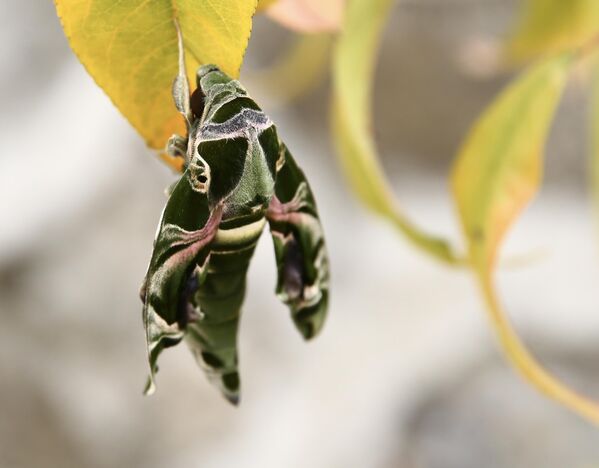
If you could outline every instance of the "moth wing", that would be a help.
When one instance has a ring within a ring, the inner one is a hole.
[[[191,313],[189,299],[193,293],[196,267],[204,262],[209,252],[208,248],[218,229],[222,213],[220,205],[210,211],[206,194],[194,190],[190,182],[187,170],[172,190],[163,212],[154,243],[153,252],[141,292],[141,298],[143,302],[143,319],[146,335],[150,373],[146,393],[152,393],[154,389],[153,377],[157,369],[156,363],[159,355],[163,349],[178,344],[183,337],[185,327],[190,318]]]
[[[316,335],[323,326],[328,307],[329,273],[329,262],[325,244],[323,231],[312,192],[304,174],[295,161],[285,145],[281,143],[275,185],[275,195],[272,200],[267,215],[274,245],[278,274],[276,292],[278,296],[290,309],[294,323],[304,338],[309,339]]]
[[[215,246],[210,253],[210,268],[203,270],[200,275],[199,286],[193,299],[201,311],[201,318],[190,323],[187,327],[185,337],[186,342],[211,383],[216,386],[229,402],[238,404],[240,396],[240,385],[237,337],[246,287],[246,274],[254,249],[253,245],[243,249],[228,251],[222,250],[225,246]]]

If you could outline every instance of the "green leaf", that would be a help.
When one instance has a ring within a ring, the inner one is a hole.
[[[380,164],[371,130],[372,126],[371,103],[373,78],[376,55],[383,28],[393,5],[393,0],[348,0],[343,28],[334,50],[333,75],[334,94],[332,112],[332,122],[335,142],[341,165],[349,182],[356,193],[370,209],[392,221],[414,244],[435,257],[448,263],[455,263],[459,261],[446,241],[420,231],[401,212],[398,202],[387,182]]]
[[[483,114],[471,130],[460,151],[451,176],[451,184],[468,247],[468,256],[478,278],[490,313],[491,320],[506,354],[523,376],[544,393],[589,419],[599,424],[599,407],[568,388],[544,370],[526,348],[512,327],[496,296],[493,281],[493,270],[496,264],[500,245],[508,229],[538,190],[541,180],[543,149],[558,102],[566,83],[568,72],[573,61],[571,55],[563,54],[534,66],[508,87]]]
[[[104,0],[55,0],[56,8],[71,46],[87,70],[151,147],[162,149],[172,133],[185,133],[183,120],[176,110],[171,95],[171,87],[178,70],[177,35],[174,20],[179,22],[183,36],[189,77],[195,77],[195,69],[201,64],[214,63],[231,76],[237,77],[250,34],[252,18],[258,0],[130,0],[126,1]]]
[[[508,60],[517,63],[525,62],[543,55],[569,50],[581,46],[593,36],[599,33],[599,2],[595,0],[526,0],[522,4],[518,23],[506,42],[504,51]]]

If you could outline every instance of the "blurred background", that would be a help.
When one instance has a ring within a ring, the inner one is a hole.
[[[156,395],[142,397],[147,368],[138,289],[150,256],[153,236],[165,200],[164,189],[176,176],[154,156],[83,69],[68,47],[51,1],[3,0],[0,6],[0,382],[0,468],[48,467],[358,468],[589,468],[599,466],[599,431],[542,396],[517,377],[501,356],[471,275],[439,265],[415,251],[388,225],[359,206],[338,171],[328,132],[328,84],[284,107],[266,98],[266,107],[311,180],[324,222],[332,264],[332,300],[328,324],[315,342],[303,343],[274,293],[275,264],[269,235],[262,238],[251,267],[240,337],[242,405],[234,409],[210,386],[183,345],[162,355]],[[446,183],[448,167],[469,125],[511,76],[479,67],[513,21],[517,0],[406,0],[398,4],[386,30],[377,76],[375,130],[386,170],[407,211],[418,224],[458,242],[459,234]],[[592,219],[585,178],[587,92],[583,81],[574,79],[564,97],[547,148],[546,183],[541,194],[511,234],[504,250],[507,258],[528,258],[523,264],[506,263],[499,275],[500,290],[517,328],[544,364],[574,387],[599,399],[598,233]],[[256,20],[244,70],[248,86],[260,98],[269,95],[251,77],[291,45],[291,35],[262,16]]]

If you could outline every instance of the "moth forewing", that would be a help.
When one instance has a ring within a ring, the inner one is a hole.
[[[181,297],[189,278],[191,272],[199,261],[207,256],[207,247],[216,234],[222,215],[222,207],[217,207],[211,211],[208,208],[207,197],[194,191],[188,182],[187,171],[173,189],[163,212],[154,243],[154,248],[142,290],[144,306],[143,315],[148,351],[150,370],[150,384],[146,390],[153,391],[153,376],[156,370],[156,362],[161,351],[165,348],[177,344],[183,336],[183,326],[187,320],[186,304],[182,304]]]

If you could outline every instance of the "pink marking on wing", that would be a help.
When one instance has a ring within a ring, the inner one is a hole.
[[[267,216],[272,219],[279,221],[283,221],[287,219],[286,216],[293,213],[297,213],[302,207],[304,203],[296,198],[293,199],[286,203],[282,203],[275,195],[271,200],[270,204],[267,211]]]
[[[205,226],[201,229],[197,231],[193,231],[185,234],[183,238],[171,244],[174,246],[190,244],[188,247],[177,252],[170,257],[165,261],[164,266],[167,271],[179,263],[189,261],[189,259],[197,256],[200,250],[210,243],[215,236],[222,218],[223,208],[221,204],[218,204],[211,214]]]

